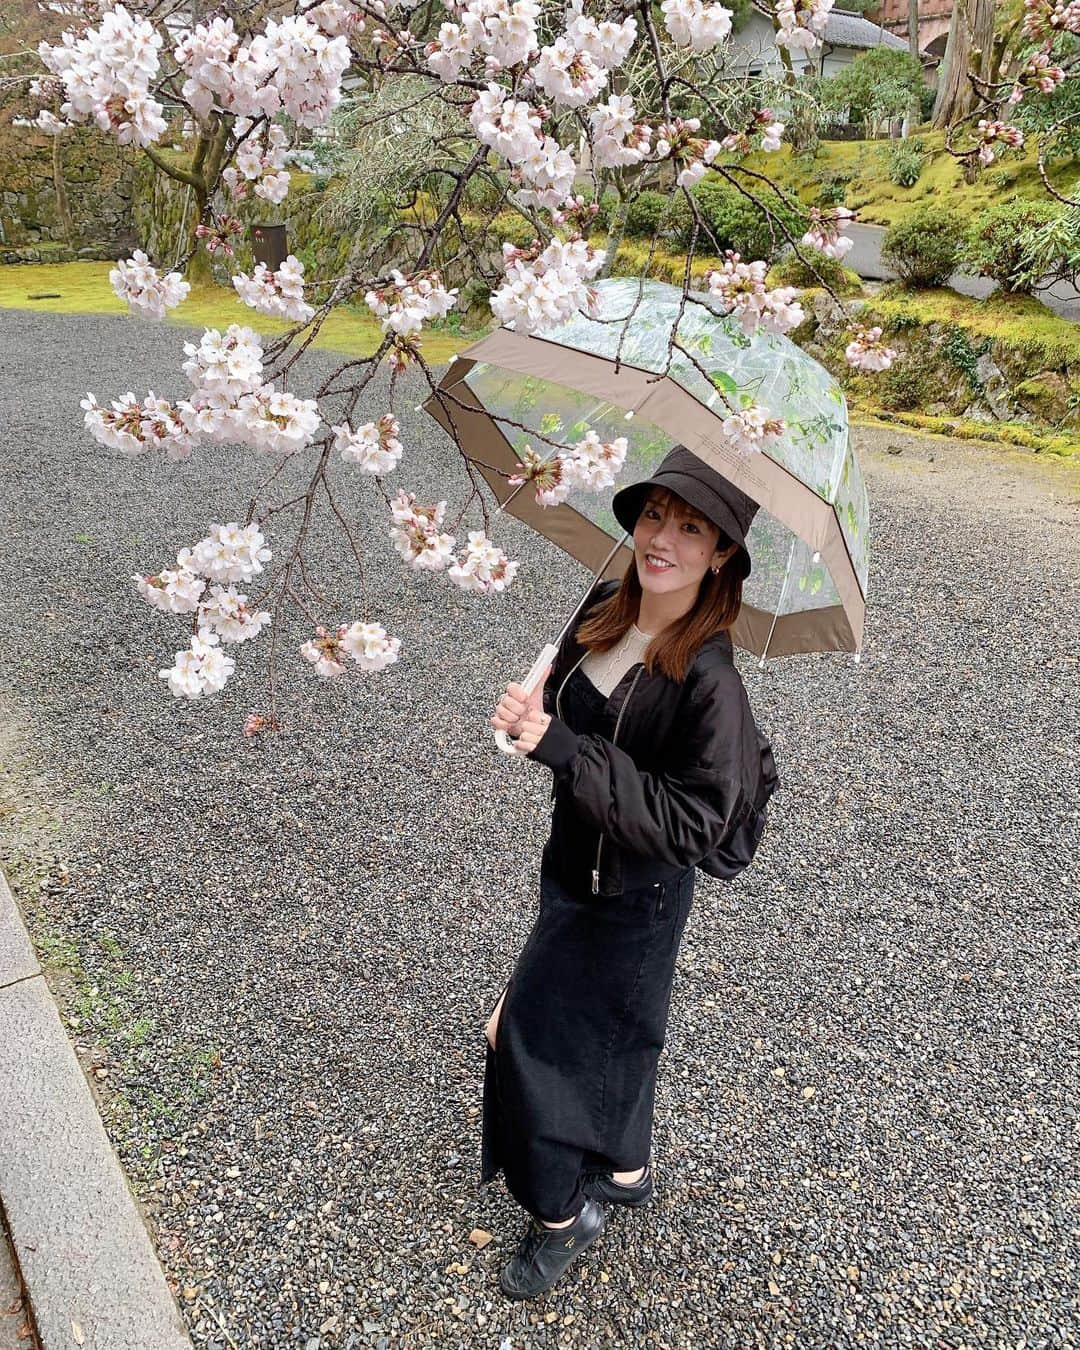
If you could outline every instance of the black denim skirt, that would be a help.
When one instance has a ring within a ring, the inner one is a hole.
[[[484,1088],[482,1181],[490,1181],[501,1169],[513,1197],[535,1217],[555,1223],[577,1214],[583,1202],[582,1177],[590,1170],[634,1171],[649,1161],[658,1059],[664,1044],[676,957],[692,900],[695,872],[691,867],[673,879],[619,895],[574,894],[545,871],[540,876],[541,903],[538,916],[507,985],[494,1048],[488,1047]]]

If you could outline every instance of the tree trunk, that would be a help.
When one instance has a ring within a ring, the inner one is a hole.
[[[57,211],[59,219],[69,246],[74,242],[73,224],[63,174],[63,167],[60,144],[61,135],[52,135],[52,170]]]
[[[939,80],[932,121],[935,128],[943,129],[954,125],[973,111],[976,103],[975,91],[968,77],[969,70],[985,79],[993,57],[993,0],[957,0],[951,19],[946,48],[939,72]]]
[[[209,285],[213,283],[211,260],[205,249],[199,246],[196,231],[200,222],[205,218],[210,197],[223,161],[229,125],[220,115],[214,114],[209,128],[200,129],[190,165],[179,164],[164,158],[150,146],[144,147],[144,152],[160,172],[187,187],[189,191],[184,203],[181,231],[180,257],[189,257],[185,267],[185,279],[193,286]]]
[[[918,0],[908,0],[908,39],[909,53],[914,60],[921,62],[918,21]],[[921,120],[921,102],[917,92],[912,98],[908,108],[904,131],[909,131],[917,127]]]
[[[193,288],[214,285],[211,258],[205,247],[200,246],[196,231],[198,225],[202,219],[208,199],[204,190],[192,187],[189,191],[185,206],[186,227],[184,232],[183,251],[185,255],[190,254],[184,273],[185,278]]]

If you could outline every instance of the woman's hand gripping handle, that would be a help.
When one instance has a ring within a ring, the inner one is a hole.
[[[556,646],[548,644],[540,654],[523,682],[508,684],[490,720],[498,747],[504,754],[527,754],[536,747],[545,730],[549,719],[543,711],[543,694],[545,684],[558,650]]]

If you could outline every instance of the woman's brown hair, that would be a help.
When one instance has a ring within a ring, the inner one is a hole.
[[[650,675],[657,669],[671,680],[683,682],[701,645],[717,632],[731,627],[738,615],[742,601],[742,579],[735,564],[737,551],[724,564],[718,573],[706,570],[695,604],[683,617],[654,637],[645,654],[644,665]],[[610,650],[622,639],[638,617],[642,591],[635,560],[631,561],[618,590],[594,608],[577,630],[576,640],[591,651],[604,652]],[[721,533],[715,548],[721,552],[733,542]],[[700,514],[687,507],[692,515]]]

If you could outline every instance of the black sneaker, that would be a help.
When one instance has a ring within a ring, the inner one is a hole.
[[[590,1173],[584,1178],[583,1188],[586,1195],[595,1200],[602,1200],[632,1208],[642,1207],[651,1199],[654,1187],[651,1165],[647,1165],[641,1180],[631,1184],[616,1183],[610,1173]]]
[[[603,1210],[592,1200],[586,1199],[583,1208],[572,1224],[560,1229],[547,1228],[534,1219],[513,1256],[502,1272],[500,1283],[503,1293],[512,1300],[533,1298],[547,1291],[558,1281],[578,1256],[599,1237],[605,1226]]]

